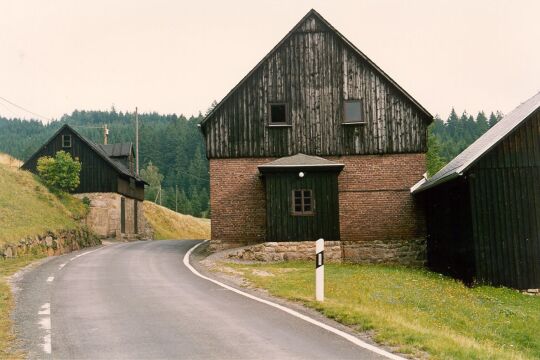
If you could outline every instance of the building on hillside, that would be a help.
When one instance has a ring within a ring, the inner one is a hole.
[[[433,269],[467,281],[501,285],[521,289],[540,288],[540,92],[507,115],[431,178],[420,182],[411,189],[412,193],[424,202],[427,216],[427,233],[428,265]]]
[[[210,169],[212,224],[212,245],[216,248],[227,248],[261,242],[314,240],[320,237],[341,242],[343,258],[351,261],[421,263],[425,247],[423,215],[414,202],[409,190],[425,173],[426,131],[433,118],[420,104],[315,11],[311,10],[225,97],[201,122]]]
[[[131,143],[115,144],[97,144],[85,138],[72,127],[65,124],[22,165],[22,169],[37,173],[37,160],[43,156],[53,156],[60,150],[70,153],[74,158],[78,158],[81,163],[80,184],[73,192],[79,198],[87,197],[91,200],[90,211],[87,220],[89,227],[98,235],[104,237],[129,238],[137,237],[144,229],[143,202],[145,181],[136,175],[134,169],[134,158],[133,147]]]

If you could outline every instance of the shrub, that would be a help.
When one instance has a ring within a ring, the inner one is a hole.
[[[63,151],[58,151],[54,157],[45,156],[38,159],[37,168],[39,175],[44,184],[52,191],[57,192],[68,192],[73,190],[80,184],[80,175],[81,165],[77,158],[73,159],[70,154]]]
[[[91,200],[86,196],[85,195],[82,199],[82,203],[87,207],[89,207],[91,203]]]

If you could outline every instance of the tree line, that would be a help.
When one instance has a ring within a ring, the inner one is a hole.
[[[158,184],[154,181],[145,193],[146,199],[154,201],[159,192],[158,202],[171,209],[196,216],[209,216],[209,185],[208,162],[205,156],[203,138],[197,124],[203,119],[202,115],[186,117],[182,115],[164,115],[156,113],[139,113],[139,149],[141,173],[157,171],[161,180]],[[102,125],[107,124],[109,131],[108,143],[134,142],[135,138],[134,112],[118,112],[112,107],[110,111],[89,111],[77,110],[47,124],[34,120],[9,119],[0,117],[0,152],[4,152],[24,161],[28,158],[65,123],[69,124],[84,136],[97,143],[104,143]]]
[[[173,114],[144,113],[139,115],[140,160],[141,174],[151,185],[145,192],[146,199],[160,203],[164,206],[182,213],[197,216],[209,216],[209,185],[208,162],[205,156],[203,137],[198,127],[203,115],[187,117]],[[110,130],[108,143],[127,142],[134,142],[135,138],[134,113],[117,111],[113,107],[108,111],[89,111],[77,110],[47,124],[34,120],[9,119],[0,117],[0,152],[4,152],[25,161],[57,130],[65,123],[70,124],[84,136],[97,143],[103,143],[103,131],[101,127],[106,123]],[[453,108],[445,122],[437,115],[429,129],[427,163],[428,173],[432,175],[500,120],[503,115],[499,112],[491,112],[488,117],[482,110],[474,117],[464,111],[460,117]]]
[[[446,121],[442,120],[439,116],[435,116],[433,123],[429,127],[427,163],[428,174],[432,175],[442,168],[442,167],[465,149],[489,129],[502,119],[503,115],[500,111],[490,113],[489,118],[484,111],[477,112],[476,118],[464,111],[459,117],[453,107]]]

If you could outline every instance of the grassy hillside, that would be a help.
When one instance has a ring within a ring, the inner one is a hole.
[[[198,218],[191,216],[178,213],[149,201],[144,201],[144,211],[146,219],[155,231],[155,239],[210,239],[210,220]]]
[[[32,174],[0,163],[0,244],[15,242],[25,236],[42,234],[47,231],[56,231],[64,229],[74,229],[77,225],[76,219],[84,215],[86,210],[83,204],[78,200],[69,195],[59,198],[50,193]]]
[[[23,162],[7,154],[1,153],[0,154],[0,165],[5,165],[9,167],[18,168],[23,164]]]

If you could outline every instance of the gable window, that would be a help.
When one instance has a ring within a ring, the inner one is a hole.
[[[62,147],[65,148],[71,148],[72,144],[72,142],[71,135],[62,135]]]
[[[289,122],[287,116],[287,103],[270,103],[269,106],[269,126],[282,126],[284,125],[288,126]]]
[[[344,119],[343,124],[361,124],[365,123],[363,108],[363,104],[362,100],[344,100]]]
[[[292,191],[292,214],[296,216],[310,215],[314,215],[314,206],[313,191],[310,189],[296,189]]]

